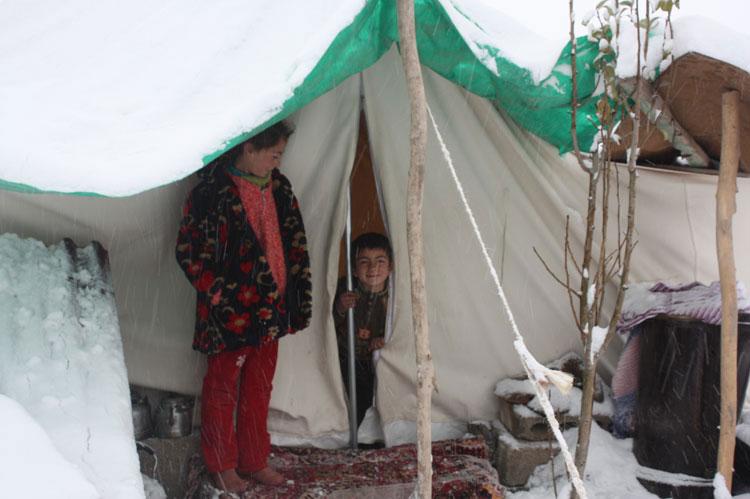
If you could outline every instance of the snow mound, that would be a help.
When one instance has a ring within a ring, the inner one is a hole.
[[[47,248],[42,242],[4,233],[0,238],[0,392],[20,404],[45,432],[59,453],[82,472],[101,497],[109,499],[145,497],[133,435],[129,389],[116,310],[104,251],[94,244],[80,250],[70,241]],[[19,433],[19,446],[6,445],[7,439],[0,440],[0,459],[17,462],[31,469],[37,479],[23,482],[47,491],[39,497],[61,497],[56,480],[38,480],[49,475],[44,463],[37,464],[36,456],[23,460],[17,458],[18,450],[26,445],[24,433]],[[7,497],[28,497],[25,493]],[[3,432],[7,424],[2,416]]]
[[[0,482],[3,496],[30,499],[46,499],[50,497],[77,499],[97,498],[99,495],[94,487],[83,475],[81,471],[68,461],[59,453],[46,433],[21,405],[0,393],[0,440],[4,449],[0,454]],[[48,487],[39,486],[40,473],[44,475],[44,482],[52,485]]]

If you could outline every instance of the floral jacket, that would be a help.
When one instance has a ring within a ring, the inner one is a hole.
[[[269,341],[305,328],[309,325],[312,309],[312,292],[310,266],[305,232],[299,206],[288,179],[276,169],[272,172],[271,188],[276,205],[287,272],[287,281],[285,295],[280,297],[268,263],[256,235],[248,222],[237,188],[223,165],[215,164],[201,171],[202,181],[193,189],[185,203],[176,246],[176,259],[197,292],[196,320],[193,349],[212,354]]]

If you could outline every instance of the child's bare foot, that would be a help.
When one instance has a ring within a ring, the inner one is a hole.
[[[235,469],[229,469],[221,472],[211,473],[211,479],[216,487],[224,491],[232,493],[240,493],[244,491],[249,487],[249,483],[238,475]]]
[[[251,473],[250,476],[253,480],[265,485],[276,486],[281,485],[285,480],[284,476],[272,468],[267,466],[263,469],[259,471]]]

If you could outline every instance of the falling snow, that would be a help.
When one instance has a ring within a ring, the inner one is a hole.
[[[2,59],[10,86],[26,89],[21,99],[4,100],[4,137],[14,137],[3,167],[3,177],[44,186],[48,178],[71,190],[100,190],[123,195],[179,179],[201,166],[199,159],[231,135],[263,122],[288,98],[321,56],[333,36],[350,21],[364,2],[333,2],[342,6],[333,16],[322,16],[324,27],[298,8],[256,9],[250,17],[226,16],[224,10],[193,5],[194,17],[160,19],[149,2],[125,3],[108,2],[95,9],[81,9],[75,23],[58,22],[56,9],[75,11],[70,5],[36,2],[33,19],[39,32],[26,32],[13,2],[0,2],[0,48],[12,47],[21,39],[29,52],[4,49]],[[0,238],[0,394],[0,441],[15,452],[0,452],[0,480],[8,497],[145,497],[133,442],[129,400],[118,325],[109,286],[89,269],[72,270],[63,246],[47,248],[40,242],[3,234]],[[554,69],[563,75],[569,68],[553,66],[567,37],[566,1],[545,7],[544,14],[522,2],[498,6],[482,0],[455,0],[442,3],[479,59],[496,72],[491,47],[529,70],[535,82],[543,80]],[[676,57],[694,50],[750,71],[750,47],[741,0],[724,0],[716,2],[686,2],[674,20],[675,40],[663,43]],[[651,497],[635,479],[638,471],[629,440],[615,440],[595,425],[585,483],[591,497]],[[80,181],[87,174],[71,175],[83,156],[108,157],[108,173],[102,185],[81,186]],[[282,53],[269,59],[251,40],[278,39],[276,13],[285,12],[285,32],[304,42],[305,53],[297,53],[295,43],[269,44]],[[550,465],[544,465],[530,478],[531,490],[510,495],[516,498],[553,497]],[[117,13],[135,36],[129,41],[110,35],[109,20]],[[256,72],[238,73],[236,59],[244,57],[264,64],[263,80]],[[576,390],[567,399],[555,388],[551,399],[556,408],[577,409]],[[633,36],[625,30],[618,46],[623,54],[634,54]],[[153,46],[169,47],[169,33],[186,35],[160,59]],[[229,109],[239,93],[255,97],[232,112],[216,112],[216,108]],[[617,75],[630,76],[636,67],[624,56]],[[559,493],[566,487],[561,458],[556,459]],[[146,479],[147,497],[160,497],[160,486]],[[749,422],[738,427],[739,438],[750,440]],[[720,475],[716,478],[717,497],[728,497]],[[56,137],[47,148],[35,147],[40,137]],[[534,365],[534,374],[541,379],[555,374]],[[223,37],[205,36],[206,28],[215,25]],[[179,152],[162,147],[165,142],[182,144]],[[45,481],[35,480],[34,469],[44,469]],[[114,127],[101,127],[102,118],[113,117]],[[564,436],[572,445],[576,430],[568,430]],[[87,34],[79,28],[91,24],[97,31]],[[141,162],[143,151],[151,151],[150,162]],[[88,76],[82,86],[72,72]],[[658,50],[653,50],[651,64],[658,64]],[[29,169],[29,154],[40,167]],[[580,215],[573,210],[573,223],[580,223]],[[52,157],[68,159],[68,163],[49,161]],[[246,28],[251,23],[257,28],[251,35]],[[44,120],[16,118],[40,115]],[[169,114],[169,109],[181,109],[183,114]]]

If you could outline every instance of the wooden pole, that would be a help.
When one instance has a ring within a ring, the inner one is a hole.
[[[737,321],[738,317],[735,266],[733,249],[732,218],[736,210],[736,180],[740,155],[739,140],[739,91],[726,91],[722,97],[722,137],[720,169],[717,191],[717,203],[716,234],[722,307],[721,342],[721,413],[717,471],[722,474],[729,490],[732,486],[732,473],[734,457],[737,407]]]
[[[430,354],[426,304],[425,279],[422,233],[422,206],[427,128],[426,98],[417,48],[415,28],[414,0],[398,0],[398,24],[401,54],[410,98],[411,118],[410,140],[411,144],[410,163],[407,192],[407,235],[411,281],[412,316],[415,341],[417,372],[417,436],[418,476],[416,494],[423,499],[432,498],[431,399],[434,383],[434,371]]]
[[[670,107],[649,81],[642,80],[638,86],[635,77],[618,80],[619,85],[630,94],[637,94],[640,109],[651,123],[661,132],[662,136],[676,148],[687,161],[689,166],[705,168],[710,165],[710,159],[708,155],[689,133],[678,121],[672,113]]]

